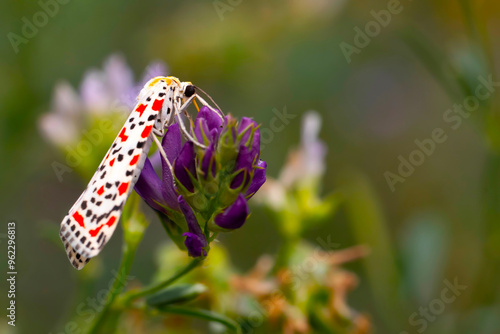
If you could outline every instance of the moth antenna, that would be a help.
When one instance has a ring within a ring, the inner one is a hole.
[[[221,108],[219,107],[212,97],[199,87],[195,86],[195,90],[196,89],[202,92],[205,96],[209,98],[209,99],[217,108],[219,112],[222,116],[223,117],[225,117],[225,115]]]

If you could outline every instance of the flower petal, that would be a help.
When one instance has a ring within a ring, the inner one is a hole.
[[[121,99],[123,95],[127,92],[132,88],[134,84],[133,79],[133,74],[131,70],[128,66],[123,56],[119,54],[114,54],[107,58],[104,64],[104,70],[109,91],[112,95],[111,96],[117,99]]]
[[[179,209],[177,198],[177,193],[175,188],[173,176],[169,166],[160,153],[160,158],[162,166],[162,185],[164,202],[170,207],[175,210]],[[181,149],[181,135],[178,124],[174,124],[167,129],[162,141],[162,146],[170,163],[173,164]]]
[[[256,165],[256,169],[254,170],[254,174],[251,182],[246,192],[245,191],[245,196],[248,200],[249,199],[255,194],[266,181],[266,172],[267,164],[264,160],[259,160],[259,161]]]
[[[135,86],[128,90],[122,98],[122,102],[125,103],[131,110],[136,105],[138,96],[145,84],[152,78],[158,76],[166,76],[169,71],[168,66],[164,63],[160,61],[155,61],[150,63],[146,69],[141,80]]]
[[[186,238],[184,243],[188,251],[189,256],[194,257],[206,256],[208,254],[207,253],[203,248],[207,246],[206,241],[195,234],[188,232],[182,234],[186,237]]]
[[[168,75],[169,71],[170,71],[168,67],[163,61],[157,60],[155,61],[154,61],[149,64],[144,72],[143,76],[140,83],[140,88],[146,84],[151,78],[159,76],[164,76]]]
[[[246,175],[246,182],[249,182],[248,176],[253,169],[253,164],[254,158],[251,154],[249,149],[245,145],[241,145],[236,159],[234,171],[242,171],[237,174],[231,183],[231,189],[235,189],[241,186],[244,180]]]
[[[194,186],[191,180],[190,175],[196,178],[195,155],[194,147],[192,142],[188,141],[184,145],[181,151],[175,161],[173,167],[175,176],[182,185],[189,191],[194,193]]]
[[[196,138],[199,142],[204,143],[204,137],[205,137],[209,140],[211,140],[210,131],[208,128],[207,121],[203,118],[198,118],[195,120],[195,124],[194,133]]]
[[[258,125],[255,121],[247,117],[243,117],[239,123],[238,132],[240,135],[243,131],[244,133],[241,140],[241,145],[246,145],[253,131],[253,136],[252,141],[250,147],[250,152],[253,158],[260,156],[260,131],[261,130],[257,129]]]
[[[182,196],[178,196],[178,201],[187,223],[189,231],[182,235],[186,236],[185,244],[188,250],[190,256],[195,257],[204,256],[208,255],[204,249],[208,244],[205,237],[191,208],[186,202]]]
[[[213,129],[217,129],[217,131],[220,131],[223,122],[219,114],[214,111],[210,108],[206,106],[203,106],[198,113],[196,120],[201,119],[205,119],[209,132],[213,130]]]
[[[74,144],[78,142],[79,129],[76,127],[77,123],[72,121],[71,120],[56,113],[51,112],[41,116],[38,121],[38,125],[44,137],[54,144],[55,144],[61,147]]]
[[[166,132],[162,140],[162,146],[170,162],[173,163],[180,153],[182,146],[182,141],[181,132],[178,124],[176,123],[171,125],[167,128]]]
[[[303,153],[304,163],[303,167],[308,176],[315,177],[321,176],[325,170],[325,158],[327,149],[325,144],[319,139],[319,134],[322,121],[321,117],[317,112],[309,111],[304,116],[302,121],[301,138],[301,150]]]
[[[215,143],[212,142],[208,147],[204,153],[201,165],[201,169],[203,173],[205,178],[207,177],[211,166],[211,171],[212,177],[215,177],[216,173],[216,169],[215,171],[216,165],[214,160],[215,150]]]
[[[215,217],[214,222],[220,227],[227,229],[236,229],[241,227],[245,222],[249,212],[248,206],[246,201],[242,194],[239,194],[235,202],[224,210],[224,212],[220,214]]]
[[[85,75],[80,88],[81,95],[82,101],[85,107],[89,112],[102,113],[110,110],[111,102],[110,94],[106,82],[106,78],[103,72],[96,70],[89,70]]]
[[[63,81],[56,84],[53,95],[52,104],[52,108],[56,113],[66,117],[74,118],[80,116],[81,106],[80,98],[75,90],[71,86],[68,82]],[[75,123],[79,120],[74,119]]]
[[[234,170],[236,171],[242,169],[246,169],[244,170],[250,171],[252,170],[254,161],[254,157],[251,155],[250,150],[245,146],[240,144],[240,148],[236,159],[235,166]]]
[[[146,159],[141,173],[135,185],[135,190],[146,203],[155,210],[164,212],[163,208],[156,203],[163,203],[162,184],[151,163],[149,159]]]

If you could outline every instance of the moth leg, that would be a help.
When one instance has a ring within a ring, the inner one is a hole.
[[[181,113],[183,113],[192,101],[196,95],[192,95],[179,109],[180,110],[176,110],[175,115],[177,119],[178,123],[183,134],[191,141],[196,145],[202,148],[206,149],[208,147],[197,140],[188,132],[184,123],[181,117]]]
[[[163,136],[165,133],[165,129],[163,128],[159,129],[157,128],[153,128],[152,132],[156,135],[160,137],[164,137]]]
[[[164,151],[162,146],[157,137],[153,134],[153,138],[157,146],[160,153],[160,154],[164,160],[167,164],[171,172],[173,173],[173,169],[171,164],[167,157],[166,152]]]
[[[184,109],[183,114],[184,112],[184,114],[187,118],[189,121],[191,128],[194,128],[194,123],[191,117],[187,111],[187,109]],[[193,101],[194,103],[194,100]]]

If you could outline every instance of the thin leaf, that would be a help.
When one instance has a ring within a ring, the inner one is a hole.
[[[181,284],[179,285],[170,287],[156,294],[151,296],[146,299],[146,303],[151,306],[156,308],[161,307],[168,305],[174,304],[183,303],[193,300],[203,293],[207,291],[207,286],[200,284]]]
[[[157,309],[165,313],[181,315],[197,318],[209,321],[213,321],[221,324],[225,326],[232,331],[238,334],[241,334],[242,332],[240,325],[234,320],[226,316],[212,311],[206,310],[175,306],[166,306]]]

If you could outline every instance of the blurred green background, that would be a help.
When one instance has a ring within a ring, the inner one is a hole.
[[[289,151],[299,141],[300,117],[306,110],[316,110],[324,117],[321,138],[328,144],[327,173],[322,186],[325,192],[346,187],[354,191],[353,197],[328,224],[308,232],[309,240],[330,236],[341,248],[364,243],[373,250],[368,258],[346,266],[360,277],[360,286],[348,297],[352,308],[371,315],[376,333],[418,333],[410,322],[411,315],[440,297],[447,281],[457,281],[468,287],[428,323],[425,333],[500,333],[500,156],[498,152],[498,91],[455,131],[443,119],[443,114],[456,103],[461,103],[479,84],[477,77],[496,76],[499,57],[500,5],[493,1],[401,1],[402,10],[348,62],[340,47],[342,42],[354,45],[355,29],[375,20],[370,12],[388,9],[388,1],[303,0],[214,2],[227,5],[217,10],[213,1],[74,0],[60,6],[58,11],[16,54],[8,38],[9,31],[20,35],[24,17],[30,18],[42,8],[36,1],[7,1],[0,3],[0,24],[4,38],[0,44],[0,218],[3,234],[9,220],[17,221],[17,324],[18,333],[57,333],[74,311],[73,306],[83,299],[80,274],[69,265],[63,250],[53,242],[61,219],[87,184],[73,172],[59,182],[52,169],[52,161],[63,161],[63,157],[41,137],[36,123],[41,114],[49,111],[54,85],[64,78],[76,89],[88,68],[100,68],[109,54],[122,53],[138,79],[150,61],[161,60],[168,64],[171,74],[204,88],[226,112],[254,117],[264,127],[269,127],[276,108],[297,116],[266,144],[262,156],[268,163],[268,175],[276,178]],[[261,210],[256,209],[244,228],[220,238],[238,268],[247,271],[261,254],[274,252],[280,247],[275,229]],[[417,147],[414,141],[428,139],[435,128],[443,128],[448,138],[392,192],[383,173],[397,173],[400,154],[407,159]],[[131,274],[146,282],[156,267],[152,255],[167,237],[159,224],[152,223],[140,248]],[[102,254],[104,267],[98,281],[85,288],[94,292],[107,285],[120,258],[121,233],[120,228]],[[1,239],[0,261],[6,263],[6,239]],[[6,293],[0,294],[0,305],[7,305]],[[0,331],[7,331],[3,314]],[[6,281],[0,281],[1,291],[6,291]]]

